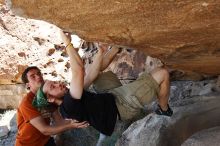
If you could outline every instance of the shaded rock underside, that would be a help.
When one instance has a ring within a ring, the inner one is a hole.
[[[182,1],[178,0],[174,1],[168,1],[160,0],[156,1],[150,0],[143,1],[129,0],[106,0],[100,1],[96,0],[90,1],[84,1],[68,0],[64,1],[60,0],[40,0],[36,1],[22,0],[12,0],[12,7],[15,13],[24,16],[36,19],[45,20],[58,26],[64,29],[75,33],[87,41],[96,41],[119,45],[141,50],[146,54],[155,56],[163,60],[167,66],[184,71],[187,74],[191,74],[195,73],[202,74],[215,75],[220,74],[220,44],[219,40],[220,36],[220,3],[215,0],[210,0],[202,1],[198,0],[190,1]]]

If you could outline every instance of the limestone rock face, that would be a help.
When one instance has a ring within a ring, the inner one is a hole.
[[[202,74],[206,74],[215,75],[220,73],[220,40],[219,42],[220,34],[220,5],[219,1],[211,0],[202,1],[198,0],[190,1],[179,1],[181,0],[172,1],[156,0],[158,1],[148,0],[143,1],[129,0],[117,0],[101,0],[82,1],[70,0],[39,0],[35,1],[23,0],[12,0],[11,6],[16,14],[36,19],[45,20],[58,26],[64,29],[75,33],[87,41],[94,41],[105,42],[111,44],[115,44],[141,50],[148,55],[162,59],[169,67],[176,68],[188,73],[195,72]]]

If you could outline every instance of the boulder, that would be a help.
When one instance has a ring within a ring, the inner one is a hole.
[[[206,145],[215,146],[219,146],[220,136],[220,127],[218,126],[219,127],[215,127],[208,129],[203,130],[196,133],[186,140],[181,146],[208,146]]]
[[[140,120],[135,122],[125,131],[117,142],[115,146],[134,146],[132,145],[139,146],[175,146],[180,145],[189,137],[193,134],[203,129],[211,128],[212,127],[219,126],[220,120],[219,113],[220,115],[220,104],[219,106],[220,99],[220,95],[216,96],[202,96],[180,101],[178,102],[178,106],[172,107],[174,110],[174,114],[171,118],[166,116],[160,116],[153,113]]]
[[[124,1],[104,0],[100,1],[98,0],[88,1],[66,0],[65,1],[59,0],[55,2],[52,0],[39,0],[35,1],[23,0],[10,0],[6,2],[11,6],[15,14],[31,18],[43,20],[50,22],[65,30],[75,33],[85,40],[103,42],[110,44],[114,44],[140,50],[146,54],[161,59],[168,67],[180,70],[184,74],[189,74],[201,80],[204,75],[216,75],[220,74],[220,48],[220,44],[219,40],[220,36],[220,19],[219,15],[220,11],[220,3],[212,0],[200,1],[168,1],[160,0],[156,1],[152,0],[141,1],[131,0]],[[197,74],[203,75],[199,77]]]
[[[0,139],[7,137],[7,136],[9,132],[9,130],[7,126],[0,126]]]

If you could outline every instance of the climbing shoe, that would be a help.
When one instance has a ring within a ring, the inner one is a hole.
[[[168,106],[167,104],[168,108],[166,111],[162,110],[162,109],[158,103],[158,106],[155,112],[156,114],[161,115],[170,116],[168,117],[172,116],[173,112],[171,108],[170,109],[169,104]]]

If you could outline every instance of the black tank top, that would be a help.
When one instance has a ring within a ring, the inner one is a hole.
[[[112,94],[108,93],[97,94],[88,92],[89,91],[83,91],[83,93],[81,99],[73,99],[68,91],[64,96],[64,99],[62,104],[60,106],[60,111],[61,115],[65,118],[68,118],[75,119],[81,122],[84,121],[88,121],[90,125],[94,127],[95,129],[104,134],[110,136],[114,130],[115,125],[118,113],[118,110],[115,102],[115,98]]]

